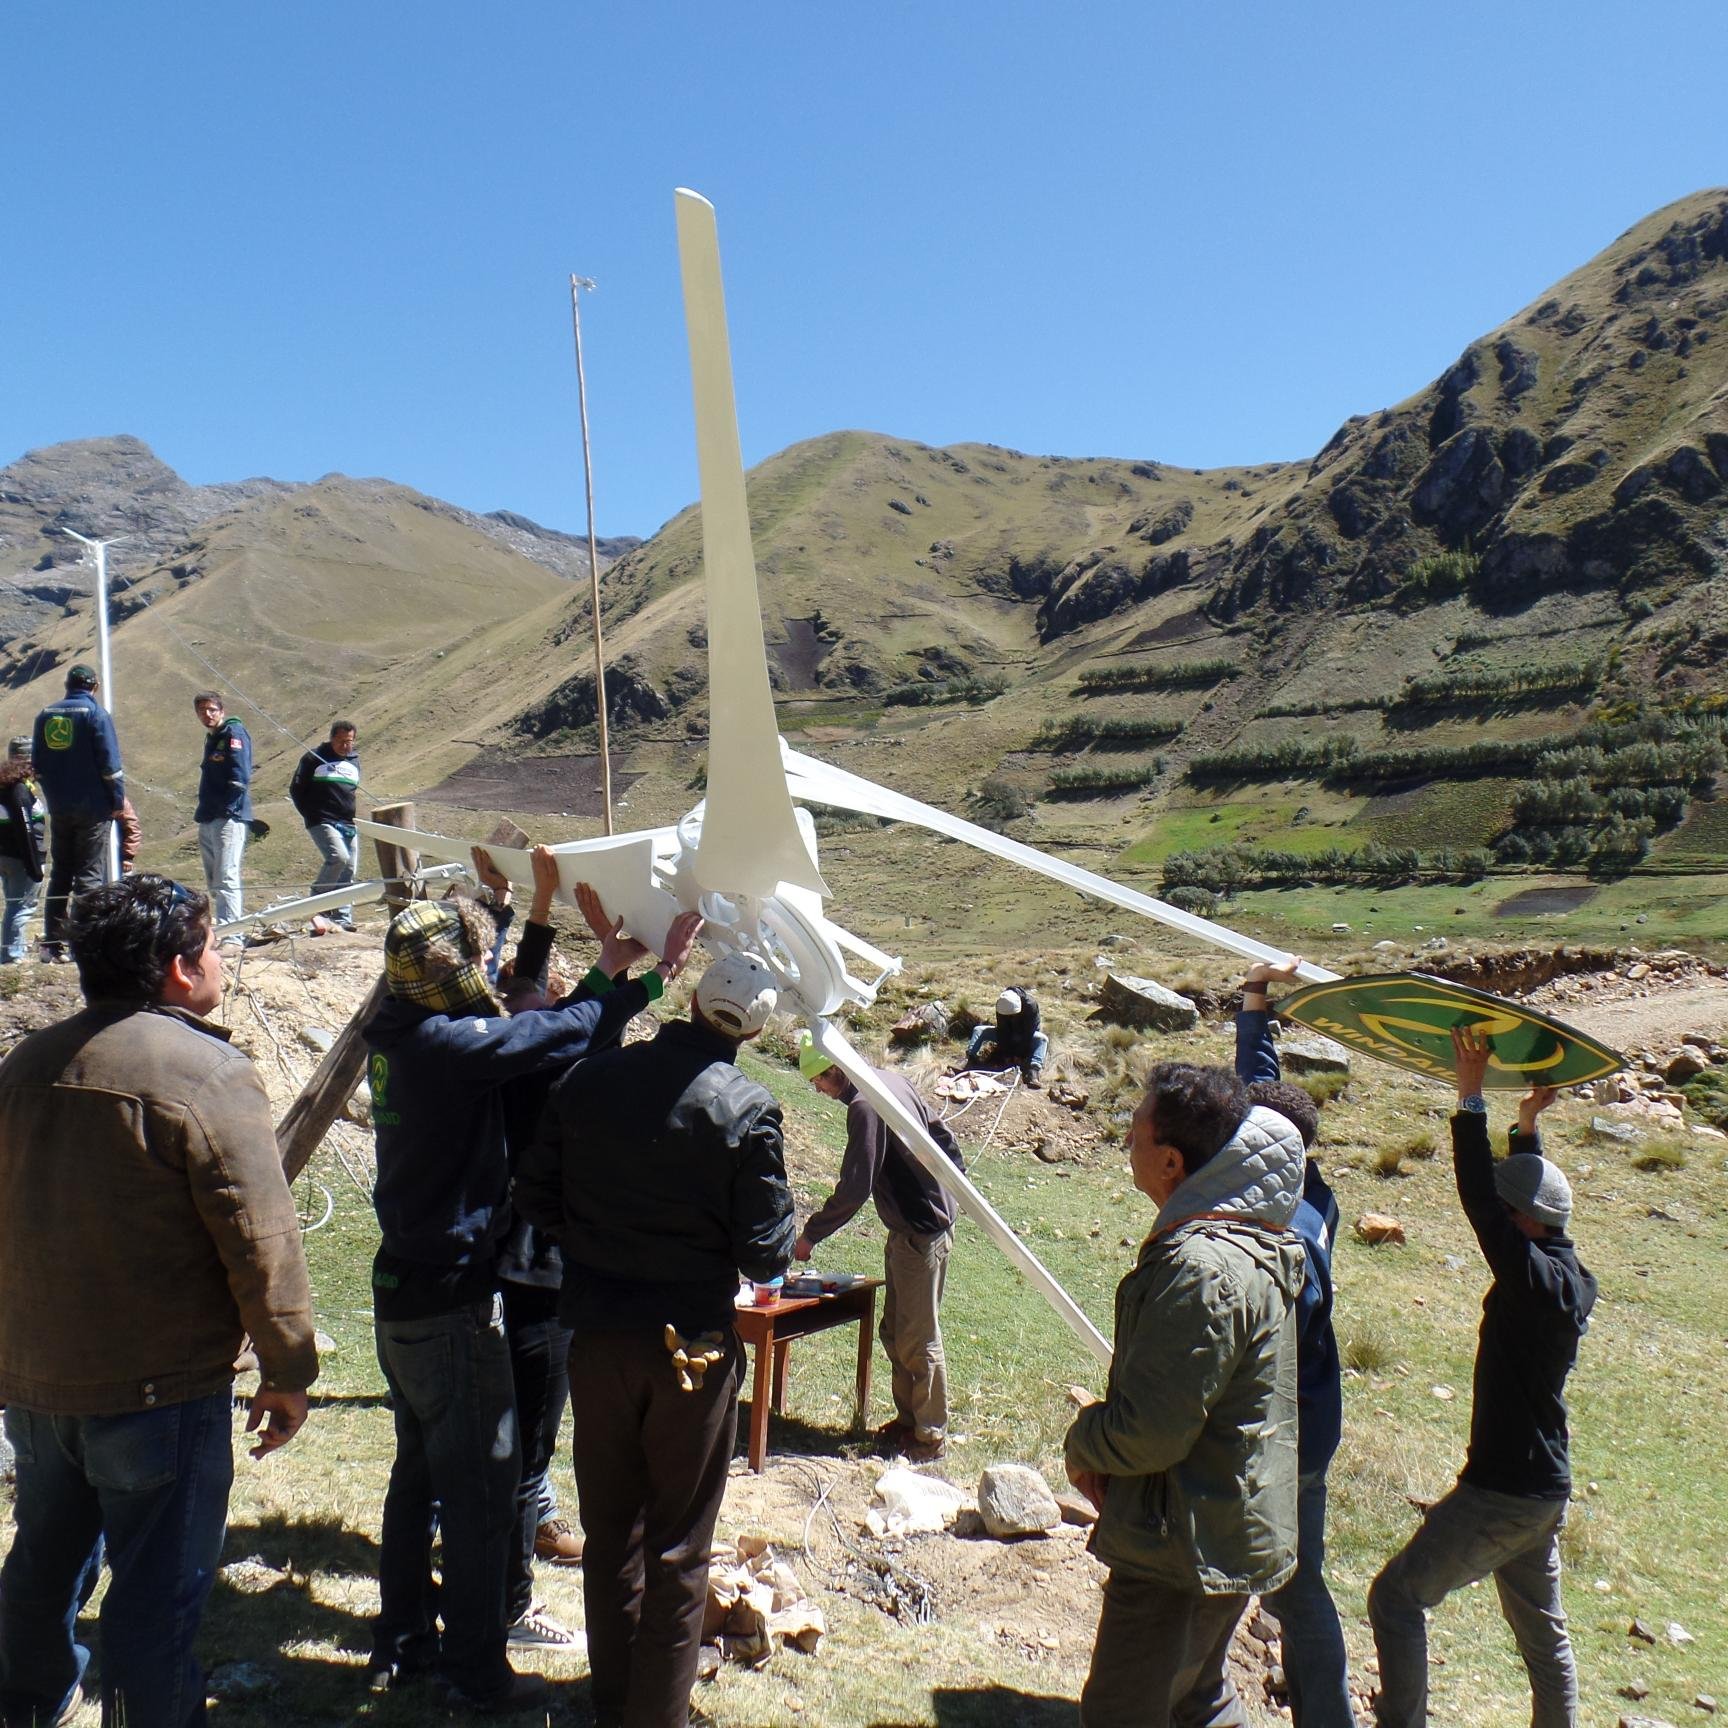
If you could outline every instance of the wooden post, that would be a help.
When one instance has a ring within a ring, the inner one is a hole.
[[[380,840],[375,842],[381,875],[399,885],[386,893],[385,904],[393,914],[402,910],[424,892],[402,881],[417,872],[420,866],[417,851]],[[417,826],[416,811],[413,802],[403,802],[375,807],[371,818],[381,824],[409,828]]]
[[[386,979],[381,975],[366,999],[356,1011],[319,1066],[286,1112],[277,1129],[277,1143],[286,1178],[291,1182],[304,1170],[357,1084],[365,1067],[364,1027],[380,1007],[386,995]]]

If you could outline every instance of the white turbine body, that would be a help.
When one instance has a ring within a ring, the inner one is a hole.
[[[817,1047],[842,1069],[924,1167],[1018,1268],[1100,1362],[1110,1363],[1110,1346],[1081,1309],[848,1041],[833,1019],[846,1005],[867,1006],[901,963],[829,921],[822,906],[829,893],[818,868],[815,823],[795,798],[922,826],[1250,958],[1282,963],[1285,953],[786,747],[778,732],[770,689],[736,420],[714,209],[695,192],[675,193],[686,316],[692,360],[708,612],[711,719],[706,798],[676,826],[554,846],[565,892],[586,880],[632,935],[659,954],[679,910],[701,909],[704,942],[714,950],[741,949],[759,956],[776,974],[781,1009],[807,1020]],[[361,821],[362,833],[433,857],[465,862],[469,842]],[[514,885],[532,886],[528,852],[491,846],[489,856]],[[1337,975],[1304,965],[1301,976],[1322,982]],[[848,955],[874,976],[854,976]]]

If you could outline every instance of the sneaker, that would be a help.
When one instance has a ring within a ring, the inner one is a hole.
[[[377,1697],[400,1689],[421,1678],[427,1673],[426,1667],[412,1659],[396,1659],[375,1655],[369,1660],[366,1672],[366,1685],[369,1693]]]
[[[584,1535],[561,1516],[555,1516],[538,1525],[535,1538],[534,1555],[536,1559],[556,1565],[571,1566],[580,1562],[584,1546]]]
[[[40,961],[44,964],[69,964],[70,956],[67,947],[64,943],[43,943],[40,952]]]
[[[574,1650],[581,1646],[582,1641],[578,1635],[550,1616],[542,1604],[534,1604],[522,1617],[509,1627],[506,1634],[507,1643],[511,1648],[524,1649]]]
[[[552,1696],[550,1684],[542,1675],[514,1672],[500,1689],[481,1695],[471,1694],[447,1679],[440,1684],[445,1698],[451,1707],[485,1715],[503,1715],[531,1709],[545,1709]]]

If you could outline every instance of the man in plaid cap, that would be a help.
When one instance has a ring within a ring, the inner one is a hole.
[[[682,967],[701,921],[693,912],[675,920],[659,965],[632,981],[623,975],[647,950],[613,926],[580,989],[555,1007],[507,1016],[487,983],[486,967],[497,932],[491,918],[468,900],[415,903],[393,921],[385,941],[388,998],[365,1028],[378,1172],[373,1200],[383,1236],[373,1267],[375,1334],[395,1420],[397,1448],[384,1508],[380,1566],[381,1602],[368,1683],[379,1692],[435,1666],[453,1702],[491,1712],[536,1703],[546,1692],[543,1679],[513,1672],[506,1655],[505,1578],[515,1525],[520,1459],[510,1361],[496,1281],[497,1248],[508,1226],[507,1090],[514,1082],[564,1071],[592,1050],[611,1044]],[[442,1585],[434,1595],[430,1570],[431,1514],[435,1502],[443,1534]]]

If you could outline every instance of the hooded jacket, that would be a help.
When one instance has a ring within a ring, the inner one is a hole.
[[[1091,1548],[1113,1570],[1198,1594],[1236,1594],[1276,1590],[1294,1570],[1297,1527],[1296,1300],[1303,1282],[1303,1249],[1287,1227],[1301,1196],[1304,1156],[1300,1135],[1283,1117],[1257,1106],[1226,1145],[1171,1195],[1116,1296],[1115,1355],[1104,1400],[1080,1412],[1067,1437],[1068,1464],[1109,1478]]]

